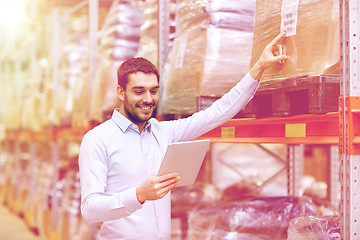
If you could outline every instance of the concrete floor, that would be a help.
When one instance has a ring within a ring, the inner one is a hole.
[[[29,230],[22,219],[18,216],[12,213],[7,207],[2,204],[0,204],[0,239],[3,240],[40,240],[40,238],[29,231]]]

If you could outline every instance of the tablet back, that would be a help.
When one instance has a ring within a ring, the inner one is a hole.
[[[181,178],[177,186],[184,186],[193,184],[195,181],[210,144],[210,140],[206,139],[204,140],[199,140],[187,141],[183,142],[171,143],[168,147],[166,153],[159,171],[159,175],[160,174],[171,172],[177,172]]]

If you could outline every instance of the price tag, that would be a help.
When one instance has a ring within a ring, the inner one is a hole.
[[[282,32],[285,28],[287,30],[286,35],[287,36],[291,36],[296,34],[296,30],[298,13],[298,4],[299,0],[283,0],[282,4],[281,17],[281,30]]]

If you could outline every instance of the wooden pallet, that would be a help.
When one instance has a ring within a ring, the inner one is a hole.
[[[329,112],[334,112],[338,111],[338,99],[340,95],[340,76],[332,75],[319,75],[315,76],[303,76],[279,80],[267,81],[261,84],[253,99],[249,103],[244,110],[245,117],[253,117],[258,118],[274,116],[280,117],[304,114],[323,114]]]
[[[259,118],[275,116],[280,117],[304,114],[321,114],[329,112],[334,112],[338,111],[338,98],[340,94],[340,76],[332,75],[318,75],[314,76],[304,76],[270,81],[262,82],[254,97],[243,110],[238,113],[234,118]],[[205,109],[220,97],[204,96],[200,96],[198,99],[198,109],[201,110]]]

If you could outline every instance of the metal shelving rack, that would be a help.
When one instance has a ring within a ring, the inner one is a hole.
[[[342,218],[341,227],[342,239],[359,239],[360,233],[360,187],[359,183],[360,171],[360,139],[359,135],[360,101],[360,63],[359,59],[360,55],[359,51],[360,45],[360,2],[355,0],[344,0],[340,2],[340,24],[341,46],[341,89],[339,105],[340,113],[339,152],[341,155],[341,206]]]
[[[360,45],[360,2],[356,0],[340,0],[341,66],[341,90],[339,102],[339,112],[317,115],[303,115],[299,116],[259,119],[234,119],[206,134],[201,138],[209,138],[214,142],[253,143],[257,144],[264,143],[283,143],[289,146],[288,152],[289,194],[298,195],[298,180],[301,172],[303,144],[324,144],[331,145],[330,201],[336,204],[338,191],[336,186],[339,182],[338,175],[339,164],[341,171],[341,198],[342,226],[341,231],[342,239],[358,239],[360,234],[360,122],[360,55],[359,51]],[[58,163],[58,149],[57,140],[80,141],[83,134],[87,129],[49,129],[39,133],[11,131],[7,132],[6,140],[15,141],[22,135],[28,136],[32,142],[36,142],[38,138],[51,140],[53,144],[53,163],[56,167]],[[159,69],[161,73],[169,50],[162,46],[167,46],[168,37],[169,13],[168,8],[169,0],[159,0]],[[53,50],[59,49],[58,35],[60,30],[56,24],[59,13],[54,8],[53,15],[54,24],[53,29]],[[89,7],[90,24],[98,18],[97,14],[98,0],[87,0]],[[53,70],[54,89],[57,89],[56,66]],[[31,145],[31,156],[36,155],[36,145]],[[3,75],[6,75],[6,65],[2,65]],[[54,182],[58,177],[54,175]],[[89,60],[94,61],[95,57]]]
[[[360,235],[360,129],[360,59],[360,2],[356,0],[340,0],[340,26],[341,48],[341,90],[339,102],[339,112],[320,115],[308,115],[285,118],[257,119],[242,119],[232,120],[202,136],[204,138],[210,138],[214,142],[259,143],[283,143],[288,144],[289,148],[288,154],[289,194],[297,194],[298,188],[298,180],[301,173],[301,166],[303,162],[302,151],[303,144],[331,144],[330,199],[332,203],[337,203],[337,191],[339,164],[339,153],[341,157],[341,219],[341,233],[342,239],[358,239]],[[166,29],[169,16],[159,7],[159,21],[160,29]],[[164,42],[167,38],[166,31],[160,31],[160,42]],[[160,59],[166,58],[166,51],[160,49],[159,54]],[[159,6],[167,6],[168,0],[159,0]],[[289,128],[296,131],[288,131]]]

